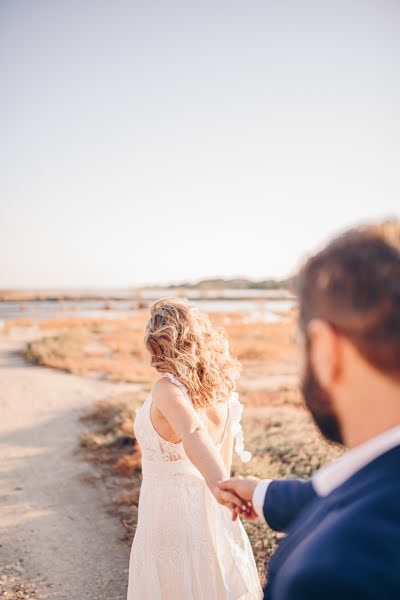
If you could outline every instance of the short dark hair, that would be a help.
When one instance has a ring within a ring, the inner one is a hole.
[[[350,340],[363,356],[376,368],[398,378],[400,374],[400,221],[392,221],[386,223],[354,229],[348,231],[328,244],[324,249],[307,260],[296,279],[296,286],[299,299],[299,314],[300,328],[305,332],[310,321],[315,318],[324,319]]]

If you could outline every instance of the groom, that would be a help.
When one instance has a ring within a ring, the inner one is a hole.
[[[272,600],[400,600],[400,225],[389,226],[392,239],[388,237],[385,227],[351,231],[335,240],[306,263],[299,277],[299,326],[303,352],[302,387],[305,402],[322,434],[329,440],[345,445],[349,450],[339,459],[315,473],[311,481],[293,480],[260,481],[256,478],[235,478],[219,484],[221,488],[233,492],[252,506],[253,514],[263,517],[273,530],[288,532],[269,564],[264,598]]]

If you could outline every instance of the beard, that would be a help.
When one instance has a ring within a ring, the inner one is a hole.
[[[305,372],[301,382],[301,390],[305,403],[313,418],[318,428],[322,434],[328,441],[343,445],[343,438],[338,418],[334,411],[332,399],[331,395],[321,387],[316,376],[309,357],[307,356]]]

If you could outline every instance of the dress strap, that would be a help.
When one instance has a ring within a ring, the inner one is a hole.
[[[235,439],[235,450],[239,457],[241,458],[242,462],[248,462],[251,460],[252,456],[251,452],[244,450],[244,437],[241,422],[243,411],[243,404],[239,400],[239,396],[237,392],[232,392],[231,395],[230,401],[232,420],[232,432]]]

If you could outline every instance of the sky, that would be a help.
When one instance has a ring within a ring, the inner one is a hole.
[[[216,277],[286,277],[304,257],[339,231],[356,223],[400,215],[400,2],[394,1],[204,0],[199,1],[55,0],[0,0],[0,287],[119,287]]]

